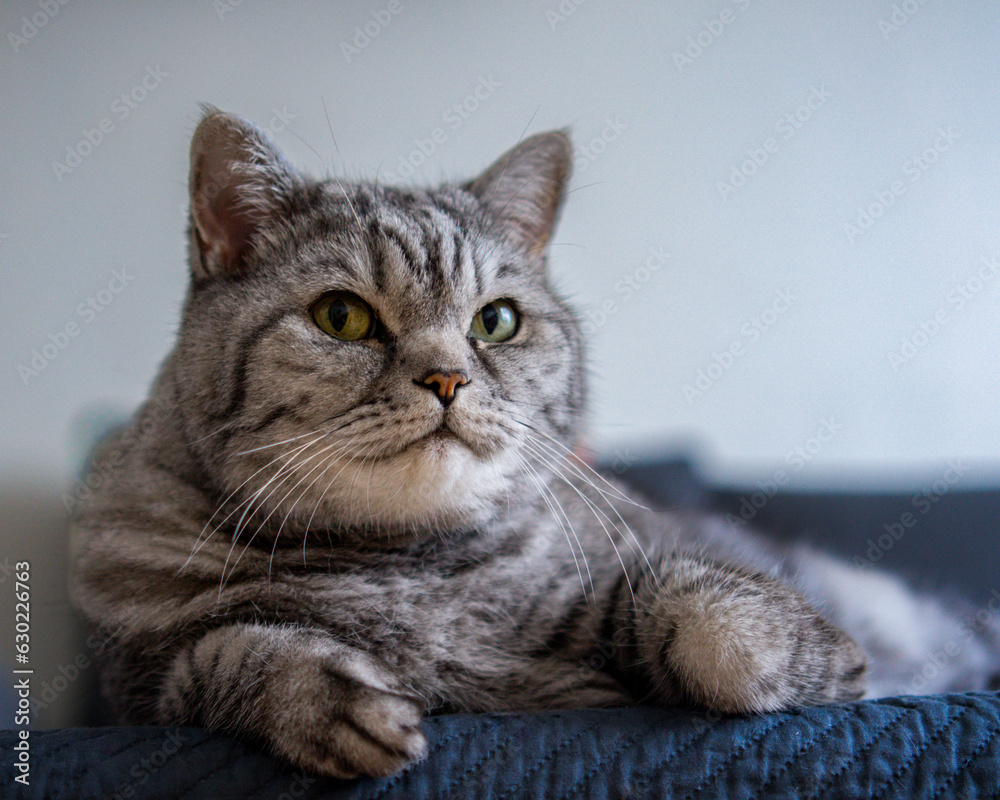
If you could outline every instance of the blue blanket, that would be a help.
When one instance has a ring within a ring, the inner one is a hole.
[[[324,798],[342,800],[543,798],[547,800],[638,798],[974,798],[1000,798],[1000,699],[991,693],[930,697],[909,697],[805,709],[765,716],[713,719],[691,712],[644,708],[522,714],[440,716],[424,722],[431,748],[427,758],[394,778],[341,781],[320,778],[291,768],[234,739],[191,728],[98,728],[33,732],[30,741],[30,788],[23,788],[13,781],[14,734],[0,733],[3,769],[0,779],[0,796],[76,800],[91,798],[169,798],[173,800],[282,798]]]

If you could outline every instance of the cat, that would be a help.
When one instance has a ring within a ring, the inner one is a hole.
[[[566,132],[545,132],[520,142],[473,181],[424,191],[300,176],[257,126],[207,106],[191,143],[189,252],[190,284],[176,347],[165,360],[145,408],[93,456],[103,481],[72,522],[73,600],[110,641],[101,681],[118,717],[127,723],[200,725],[252,739],[296,765],[338,777],[392,774],[426,753],[420,719],[432,712],[549,709],[648,703],[740,714],[851,700],[891,691],[937,644],[954,638],[960,615],[934,598],[916,596],[893,576],[855,568],[804,548],[785,549],[703,512],[651,511],[612,478],[599,475],[577,458],[586,401],[584,346],[577,317],[554,291],[547,273],[547,246],[562,206],[572,161]],[[976,630],[929,691],[985,686],[999,661],[992,631]],[[905,625],[879,614],[890,607]]]

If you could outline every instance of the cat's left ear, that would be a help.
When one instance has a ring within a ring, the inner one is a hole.
[[[564,196],[572,165],[572,148],[567,131],[559,130],[536,135],[520,143],[499,159],[480,176],[465,187],[480,199],[506,232],[532,255],[541,255],[554,229]]]
[[[209,106],[203,106],[204,115],[192,139],[189,184],[191,218],[193,224],[191,262],[193,274],[199,278],[243,273],[252,250],[255,234],[272,219],[287,212],[293,191],[302,180],[262,130],[240,117],[222,112]]]

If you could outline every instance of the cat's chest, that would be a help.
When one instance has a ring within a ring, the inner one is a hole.
[[[496,643],[498,636],[510,636],[537,617],[556,613],[565,591],[564,566],[543,544],[528,542],[491,552],[474,551],[427,555],[424,560],[389,558],[370,564],[335,563],[289,580],[320,617],[323,625],[332,629],[364,631],[364,635],[388,642],[419,641],[428,642],[456,638],[487,639]]]

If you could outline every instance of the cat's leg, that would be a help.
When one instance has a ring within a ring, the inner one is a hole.
[[[237,624],[211,630],[176,654],[161,686],[157,715],[161,724],[195,723],[264,740],[275,753],[304,768],[339,777],[392,774],[425,753],[426,741],[418,726],[426,705],[386,667],[364,651],[338,643],[327,635],[297,627]]]
[[[821,616],[798,591],[764,574],[699,558],[671,557],[662,561],[656,573],[646,573],[637,586],[633,609],[619,608],[618,618],[630,620],[633,664],[665,702],[685,702],[727,713],[767,712],[798,706],[859,699],[864,691],[865,660],[861,651],[852,639]],[[621,602],[633,605],[631,597]]]

